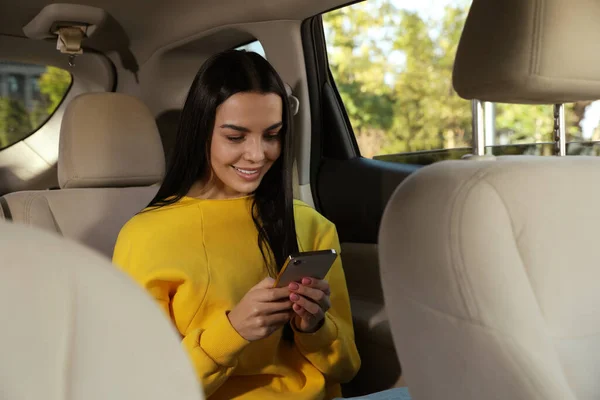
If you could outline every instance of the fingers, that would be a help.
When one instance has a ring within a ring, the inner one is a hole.
[[[267,278],[251,289],[250,292],[253,292],[253,299],[259,302],[275,302],[280,301],[287,298],[289,294],[289,290],[287,287],[279,288],[273,288],[271,284],[275,281],[271,278]],[[267,279],[271,281],[268,283]]]
[[[275,281],[273,278],[269,277],[267,277],[254,286],[250,291],[256,290],[259,289],[266,289],[270,288],[274,285]]]
[[[273,302],[267,302],[262,304],[260,308],[263,308],[256,313],[266,315],[272,314],[280,312],[288,312],[292,309],[293,303],[289,299],[285,301]]]
[[[317,289],[323,291],[326,295],[330,295],[330,287],[328,283],[326,281],[313,278],[303,278],[301,282],[303,286],[304,286]]]
[[[314,286],[318,287],[318,288],[301,285],[295,283],[289,284],[289,289],[295,293],[300,295],[319,305],[323,312],[327,312],[330,308],[331,305],[329,297],[329,286],[326,282],[318,281],[320,283],[313,283]]]
[[[271,327],[276,329],[285,324],[291,319],[290,314],[287,310],[286,312],[280,312],[264,316],[257,318],[257,328],[266,327],[268,328]]]
[[[323,291],[316,289],[300,285],[298,289],[294,291],[296,293],[319,305],[325,313],[330,307],[330,303],[329,298]]]
[[[296,293],[290,294],[290,299],[295,303],[293,304],[301,307],[313,316],[319,318],[323,316],[324,312],[320,305]],[[293,307],[293,308],[298,314],[297,307]]]
[[[261,289],[256,291],[256,300],[263,302],[277,302],[288,298],[290,291],[286,286],[282,288],[277,288]]]
[[[303,307],[298,304],[293,304],[292,308],[295,314],[302,318],[306,318],[310,316],[310,315]]]

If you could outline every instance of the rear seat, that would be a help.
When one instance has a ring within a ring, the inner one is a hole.
[[[163,178],[165,166],[163,148],[155,121],[149,109],[138,99],[127,95],[115,93],[90,93],[78,96],[68,105],[62,122],[58,166],[58,175],[60,190],[30,191],[12,193],[0,198],[0,215],[17,223],[36,226],[62,234],[99,251],[110,258],[118,233],[125,222],[149,203],[158,189],[157,183]]]

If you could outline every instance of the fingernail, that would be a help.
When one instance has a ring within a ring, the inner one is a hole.
[[[301,298],[296,294],[294,293],[295,294],[291,294],[290,299],[293,301],[297,301]]]
[[[308,278],[303,278],[302,280],[302,284],[307,285],[313,284],[312,283],[312,279]]]
[[[292,290],[297,290],[299,289],[299,285],[296,283],[290,283],[289,285],[289,289]]]

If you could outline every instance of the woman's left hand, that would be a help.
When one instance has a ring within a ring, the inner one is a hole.
[[[296,315],[292,322],[299,331],[307,333],[312,333],[318,330],[321,326],[324,320],[325,314],[330,308],[330,288],[327,282],[313,278],[303,278],[300,283],[290,283],[288,287],[291,291],[290,295],[290,299],[293,303],[293,310]]]

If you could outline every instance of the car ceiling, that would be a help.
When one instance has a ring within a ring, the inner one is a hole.
[[[118,21],[128,36],[130,50],[142,61],[162,47],[214,28],[235,24],[279,20],[302,20],[311,16],[348,3],[348,0],[190,0],[83,0],[78,2],[63,2],[67,4],[79,4],[102,8]],[[22,0],[17,3],[6,1],[0,2],[0,34],[24,37],[23,27],[30,21],[47,5],[55,3],[47,0]]]

